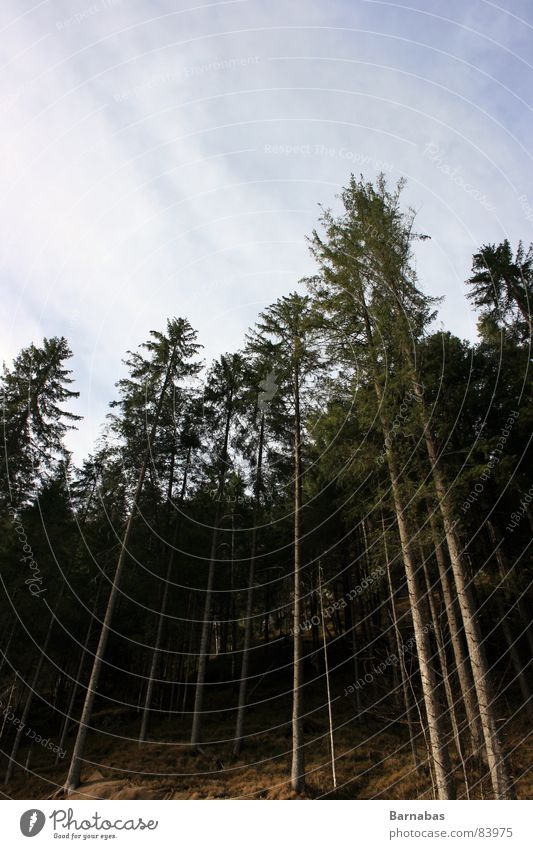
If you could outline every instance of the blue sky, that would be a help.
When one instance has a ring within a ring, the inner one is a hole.
[[[260,309],[292,288],[312,267],[304,239],[316,223],[319,203],[330,207],[351,170],[372,179],[383,169],[391,181],[407,178],[406,201],[418,211],[418,229],[433,237],[419,246],[417,260],[421,284],[430,294],[445,295],[439,318],[459,336],[475,337],[475,319],[465,300],[465,282],[473,253],[482,243],[533,238],[533,181],[531,165],[533,8],[528,0],[405,3],[358,0],[347,2],[236,0],[215,3],[135,0],[4,0],[0,15],[1,47],[0,99],[3,117],[1,171],[2,355],[7,361],[24,345],[50,335],[66,334],[74,351],[73,370],[81,396],[75,410],[85,417],[69,442],[78,459],[90,449],[99,432],[121,371],[120,358],[172,315],[185,315],[199,331],[207,359],[237,347]]]

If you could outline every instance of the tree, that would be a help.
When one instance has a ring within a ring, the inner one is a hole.
[[[531,312],[533,300],[533,244],[526,250],[520,241],[514,258],[510,242],[506,239],[498,245],[490,244],[482,246],[473,258],[472,269],[473,275],[466,281],[470,289],[468,297],[480,311],[482,321],[490,320],[499,327],[515,326],[521,338],[527,341],[531,335]]]
[[[224,495],[227,477],[231,462],[229,452],[230,437],[233,420],[239,405],[239,396],[242,385],[243,362],[241,354],[223,355],[213,366],[207,378],[204,400],[205,421],[214,438],[211,460],[211,467],[215,480],[215,511],[212,532],[204,611],[200,643],[191,739],[191,745],[199,748],[202,738],[202,717],[205,688],[205,680],[211,635],[213,594],[219,528],[222,514],[221,506]]]
[[[402,369],[416,399],[423,440],[426,448],[433,483],[442,520],[470,658],[493,789],[497,799],[514,795],[501,748],[494,711],[494,697],[466,565],[458,533],[459,524],[450,490],[446,483],[438,448],[430,423],[430,414],[426,407],[417,356],[417,344],[422,332],[432,319],[432,300],[419,291],[413,266],[411,242],[418,237],[414,230],[414,212],[402,213],[399,204],[401,183],[394,194],[389,193],[382,179],[375,190],[373,186],[351,183],[349,204],[351,219],[367,219],[364,268],[369,284],[370,312],[378,320],[382,338],[390,337],[398,368]]]
[[[1,479],[3,491],[0,498],[17,508],[28,502],[35,493],[44,476],[51,479],[59,461],[68,457],[63,438],[80,418],[61,406],[78,397],[79,393],[69,388],[72,383],[71,372],[65,365],[72,354],[65,337],[54,337],[49,339],[44,339],[41,347],[32,344],[17,355],[11,368],[4,366],[1,382],[2,404],[2,464]]]
[[[168,320],[165,334],[152,330],[150,340],[140,347],[148,351],[149,357],[145,358],[135,351],[126,362],[130,369],[130,378],[118,382],[122,396],[120,403],[124,416],[117,428],[120,432],[129,433],[128,419],[137,415],[141,403],[146,413],[146,428],[149,435],[143,451],[131,508],[121,542],[120,551],[84,703],[65,787],[67,793],[77,788],[80,782],[82,759],[91,720],[93,707],[114,611],[117,601],[122,573],[126,559],[131,532],[146,474],[152,455],[153,446],[166,394],[171,381],[176,381],[195,372],[197,364],[190,361],[196,356],[199,347],[196,341],[196,333],[185,319]],[[149,416],[152,412],[151,423]]]
[[[38,693],[38,686],[44,662],[48,659],[48,652],[54,628],[65,592],[76,568],[80,546],[78,542],[70,559],[69,569],[60,584],[59,590],[53,607],[48,609],[50,616],[42,643],[39,647],[39,655],[33,671],[31,680],[27,687],[27,691],[20,723],[13,743],[5,778],[6,785],[11,780],[16,763],[23,732],[26,726],[34,698]],[[66,515],[61,515],[62,523],[62,534],[67,530],[67,522],[72,523],[71,506],[68,502],[67,491],[65,484],[68,471],[65,466],[60,466],[57,478],[51,482],[45,491],[40,493],[40,512],[46,514],[46,506],[48,501],[53,499],[56,515],[60,511]],[[95,476],[89,492],[87,503],[81,513],[78,522],[78,526],[83,538],[83,530],[91,502],[94,496],[97,480]]]
[[[161,603],[146,691],[139,742],[143,741],[146,737],[156,673],[159,659],[170,586],[180,526],[181,512],[187,490],[188,479],[193,451],[200,447],[198,437],[193,428],[190,418],[185,417],[186,421],[180,436],[180,447],[184,453],[184,459],[181,486],[174,518],[174,530],[171,542],[171,546],[161,599]],[[172,489],[173,475],[172,473],[169,482],[168,502],[169,514],[172,506]],[[175,457],[173,454],[172,463],[172,472],[174,471]]]
[[[337,338],[347,338],[352,347],[366,356],[366,365],[375,391],[384,443],[384,456],[388,467],[406,574],[434,767],[439,798],[449,798],[455,794],[431,659],[431,647],[423,616],[423,588],[413,552],[407,519],[407,506],[402,492],[400,467],[393,443],[394,436],[383,390],[392,375],[402,381],[402,328],[395,311],[401,310],[416,338],[427,319],[427,303],[402,274],[394,291],[388,285],[391,275],[395,281],[410,252],[410,228],[401,229],[400,238],[396,238],[401,217],[399,199],[403,184],[391,195],[387,190],[384,179],[380,178],[376,187],[353,178],[341,195],[343,211],[336,219],[331,212],[325,211],[320,219],[326,234],[322,239],[315,230],[311,239],[311,250],[319,265],[319,276],[309,282],[319,310],[329,317],[331,330]],[[380,346],[375,341],[376,326],[379,330]]]
[[[289,420],[292,433],[293,467],[293,552],[294,558],[293,579],[294,583],[293,612],[293,689],[291,786],[297,792],[302,792],[305,784],[303,721],[303,658],[301,624],[303,611],[302,600],[303,569],[302,562],[302,483],[303,477],[302,454],[302,440],[304,425],[302,413],[302,395],[306,386],[316,375],[320,362],[317,340],[316,318],[312,313],[310,299],[297,293],[293,293],[278,300],[261,314],[254,331],[249,338],[250,349],[265,360],[270,357],[271,366],[275,373],[279,389],[273,408],[281,407],[281,413]]]
[[[233,752],[234,756],[238,757],[242,749],[244,734],[244,719],[245,713],[253,620],[253,606],[257,541],[257,527],[260,512],[262,491],[263,460],[265,436],[265,409],[270,400],[258,398],[257,412],[259,420],[259,431],[257,439],[257,457],[253,490],[254,503],[252,521],[252,532],[248,580],[248,585],[241,668],[236,725]],[[277,388],[274,371],[268,374],[273,378],[270,382],[273,392]]]

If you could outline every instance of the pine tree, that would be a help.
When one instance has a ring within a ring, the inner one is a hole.
[[[227,476],[231,465],[230,450],[230,440],[233,422],[239,407],[239,398],[242,387],[243,361],[241,355],[237,353],[232,355],[224,355],[214,364],[207,378],[204,400],[205,422],[215,440],[212,447],[211,468],[215,483],[215,506],[203,617],[199,653],[191,738],[191,745],[199,749],[202,739],[202,728],[205,681],[211,636],[213,608],[213,597],[215,570],[217,559],[217,550],[222,512],[221,506],[224,498]]]
[[[527,341],[531,335],[531,316],[533,301],[533,244],[526,250],[520,241],[514,258],[510,242],[506,239],[499,245],[490,244],[482,246],[473,258],[472,275],[466,282],[470,289],[468,297],[480,311],[482,323],[488,319],[500,327],[516,328],[521,338]]]
[[[302,547],[302,484],[304,472],[302,462],[302,441],[305,424],[302,400],[309,383],[315,379],[320,363],[320,354],[318,346],[316,320],[311,310],[309,297],[294,293],[278,300],[261,314],[249,342],[251,350],[265,359],[270,358],[279,388],[274,405],[290,422],[293,457],[293,552],[294,556],[293,579],[293,690],[291,786],[297,792],[302,792],[305,784],[303,721],[303,652],[301,626],[304,611],[302,601],[303,578]]]
[[[83,756],[113,615],[119,594],[121,578],[128,552],[128,546],[132,528],[147,471],[152,458],[153,447],[167,391],[172,381],[177,381],[195,372],[199,366],[194,361],[199,347],[196,341],[196,334],[185,319],[174,319],[167,322],[166,334],[152,330],[150,339],[140,347],[150,355],[146,358],[137,352],[130,353],[127,361],[130,371],[130,377],[119,382],[118,386],[122,396],[119,403],[123,414],[121,420],[115,422],[117,430],[128,438],[135,430],[129,426],[129,419],[138,419],[141,404],[145,412],[146,431],[148,436],[143,452],[130,511],[124,531],[114,577],[86,695],[65,787],[66,792],[74,791],[80,783]]]
[[[79,393],[69,388],[72,383],[71,372],[66,366],[66,362],[73,355],[65,337],[44,338],[41,348],[32,344],[17,355],[11,368],[4,366],[1,382],[2,408],[2,433],[1,437],[2,469],[0,475],[2,490],[0,498],[16,509],[30,501],[42,483],[43,478],[53,479],[58,463],[68,457],[63,438],[80,418],[69,410],[65,410],[62,405],[78,397]]]
[[[311,241],[311,251],[319,263],[320,276],[309,283],[319,307],[331,320],[331,329],[340,340],[348,339],[351,346],[366,355],[366,364],[375,391],[384,444],[384,457],[388,468],[408,587],[434,767],[439,798],[451,798],[455,793],[436,689],[435,675],[431,664],[431,646],[423,618],[423,590],[412,547],[397,455],[393,444],[394,436],[386,405],[384,388],[392,373],[402,378],[401,358],[403,338],[394,311],[396,306],[409,316],[411,331],[417,337],[427,319],[427,306],[417,291],[401,276],[395,292],[387,287],[391,276],[395,279],[408,257],[410,233],[401,232],[405,239],[390,240],[396,233],[401,217],[398,206],[402,183],[392,196],[387,192],[384,179],[380,178],[376,189],[370,184],[359,183],[353,178],[342,194],[343,211],[337,219],[329,211],[323,214],[321,221],[325,231],[325,239],[314,232]]]

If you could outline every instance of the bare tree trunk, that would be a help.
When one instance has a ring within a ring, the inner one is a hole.
[[[291,785],[293,790],[298,793],[303,791],[305,784],[304,746],[303,729],[303,662],[301,624],[302,604],[301,581],[301,538],[300,521],[302,485],[300,401],[299,394],[299,378],[298,367],[294,368],[294,399],[295,405],[294,430],[294,576],[293,661],[293,692]]]
[[[442,799],[454,798],[455,792],[451,772],[451,768],[447,746],[445,742],[440,709],[436,695],[436,681],[431,662],[431,647],[429,638],[422,616],[422,594],[418,574],[412,554],[402,501],[400,495],[396,465],[390,447],[387,451],[395,507],[406,574],[417,651],[429,733],[438,797]],[[384,437],[390,442],[388,431]]]
[[[421,414],[425,441],[432,472],[433,480],[441,513],[467,644],[473,675],[491,780],[495,797],[501,799],[514,798],[515,794],[504,759],[498,733],[494,710],[495,697],[491,685],[488,665],[471,590],[468,582],[466,566],[461,553],[453,511],[438,462],[436,446],[428,422],[420,386],[414,381],[414,390],[420,401]]]
[[[190,744],[198,748],[202,740],[202,712],[204,696],[208,654],[211,637],[213,610],[213,593],[214,575],[220,518],[220,505],[224,490],[227,468],[229,435],[233,410],[233,395],[230,390],[227,403],[223,448],[221,456],[221,466],[217,491],[217,502],[213,531],[208,576],[205,599],[204,614],[200,644],[194,709]]]
[[[230,594],[229,592],[228,606],[228,623],[228,638],[231,649],[231,671],[232,691],[236,693],[236,682],[235,678],[236,670],[236,655],[237,633],[236,611],[235,600],[235,526],[234,528],[235,515],[232,508],[231,521],[232,521],[231,542],[231,554],[229,584]]]
[[[359,679],[359,664],[357,638],[357,620],[356,611],[358,606],[357,604],[358,600],[360,605],[360,600],[357,596],[352,600],[351,598],[349,603],[352,607],[352,649],[353,655],[354,677],[356,683]],[[355,700],[357,717],[360,717],[362,713],[362,708],[360,688],[356,686],[355,691]],[[356,574],[356,585],[359,584]],[[325,621],[321,626],[326,627]]]
[[[29,772],[29,770],[31,759],[33,752],[34,741],[32,740],[30,743],[27,754],[26,760],[24,766],[24,771],[27,775]]]
[[[419,575],[414,562],[405,515],[405,510],[400,489],[395,457],[391,447],[392,442],[388,426],[383,413],[383,395],[378,376],[377,359],[374,351],[373,334],[363,292],[361,294],[361,305],[367,336],[372,356],[374,385],[380,414],[380,422],[384,440],[386,461],[388,466],[396,518],[399,530],[401,547],[407,582],[417,652],[433,763],[438,796],[441,799],[453,798],[455,794],[448,751],[442,727],[442,720],[436,694],[436,684],[434,672],[431,663],[431,647],[429,637],[422,618],[422,596]]]
[[[139,739],[139,744],[146,739],[156,673],[159,657],[167,604],[169,586],[171,578],[175,554],[175,548],[177,540],[180,522],[177,515],[175,522],[171,551],[169,557],[165,579],[157,628],[147,685],[143,714]],[[187,484],[188,471],[191,455],[191,447],[188,447],[179,501],[179,505],[183,505]]]
[[[412,714],[412,707],[407,682],[405,665],[403,662],[403,647],[397,619],[396,608],[392,580],[385,525],[383,513],[381,515],[387,575],[388,589],[392,623],[394,632],[401,680],[402,690],[405,712],[409,733],[410,744],[414,767],[418,773],[421,769],[421,764],[418,756],[414,731],[415,726]]]
[[[457,601],[452,591],[452,587],[441,544],[436,520],[429,504],[428,511],[435,553],[447,616],[453,653],[462,697],[465,708],[472,745],[473,752],[484,751],[484,740],[478,711],[476,705],[476,694],[470,661],[464,649],[461,636],[462,626],[460,619],[460,613],[457,608]]]
[[[269,581],[268,583],[268,579],[265,583],[264,600],[265,611],[263,623],[263,641],[266,646],[268,646],[270,639],[270,614],[269,610],[270,604]]]
[[[137,503],[139,498],[147,467],[147,457],[144,458],[138,480],[134,500],[134,505],[130,513],[124,534],[117,566],[95,655],[91,674],[88,684],[85,700],[78,728],[78,732],[75,744],[65,787],[67,793],[76,789],[80,783],[82,760],[90,722],[104,655],[108,639],[112,619],[117,600],[118,592],[123,569]]]
[[[193,593],[191,607],[191,626],[189,630],[189,638],[188,642],[187,655],[184,662],[183,700],[182,698],[181,713],[184,717],[186,709],[189,684],[191,660],[193,650],[197,631],[196,623],[194,621],[196,614],[197,607],[195,594]]]
[[[329,670],[327,651],[326,633],[324,627],[322,629],[325,673],[327,691],[328,713],[330,744],[332,777],[334,791],[337,787],[335,760],[335,753],[333,729],[332,707],[330,687]],[[319,562],[318,570],[319,576],[319,593],[321,617],[322,624],[324,621],[324,615],[322,591],[322,585],[321,566]]]
[[[73,714],[75,702],[81,681],[82,673],[92,632],[94,621],[96,617],[98,601],[102,584],[100,579],[98,586],[92,612],[87,630],[78,665],[74,679],[68,707],[66,712],[63,724],[55,762],[57,764],[59,760],[61,750],[63,750],[68,732],[70,720]]]
[[[454,742],[462,768],[465,783],[466,795],[469,800],[470,797],[467,771],[456,714],[456,701],[453,695],[449,674],[445,648],[441,630],[439,618],[435,603],[427,561],[419,535],[420,556],[422,562],[429,606],[432,620],[437,647],[437,651],[442,674],[443,683]]]
[[[145,478],[151,451],[159,420],[167,387],[170,380],[176,349],[174,348],[167,368],[147,446],[145,450],[135,490],[132,507],[127,522],[123,537],[119,556],[97,647],[80,720],[72,757],[64,789],[67,793],[76,789],[80,783],[82,762],[88,732],[92,715],[93,707],[114,611],[117,603],[120,583],[125,562],[134,519]]]
[[[408,325],[405,314],[401,309],[401,294],[397,291],[396,280],[388,280],[389,284],[396,295],[398,307],[398,322],[403,324],[405,331],[402,347],[406,362],[410,370],[413,390],[419,404],[421,425],[444,529],[470,659],[486,750],[488,766],[495,798],[514,798],[515,793],[503,755],[496,722],[494,707],[495,696],[491,685],[488,665],[471,589],[468,581],[466,563],[463,557],[456,527],[457,521],[453,507],[438,460],[438,453],[425,405],[422,386],[417,382],[416,365],[410,345],[411,329]]]
[[[168,588],[172,569],[174,548],[170,555],[166,575],[156,633],[149,672],[146,692],[144,702],[143,712],[139,737],[139,743],[142,743],[146,738],[151,706],[156,673],[160,652],[168,594]],[[176,521],[176,533],[174,537],[174,543],[177,536],[177,519]]]
[[[257,530],[256,526],[258,515],[261,486],[262,464],[264,436],[264,414],[262,412],[259,438],[255,501],[253,516],[253,523],[248,583],[247,601],[245,619],[244,641],[242,659],[235,736],[233,750],[233,756],[238,757],[242,750],[244,735],[244,722],[249,666],[252,629],[253,601],[255,573]]]
[[[202,741],[202,715],[207,665],[211,635],[213,612],[213,595],[214,573],[216,561],[216,553],[218,537],[219,508],[217,503],[214,529],[213,531],[207,585],[206,589],[205,602],[199,651],[197,677],[191,737],[191,745],[198,747]]]
[[[316,654],[319,650],[320,645],[319,638],[319,623],[317,595],[315,584],[314,568],[311,568],[311,584],[312,588],[310,593],[309,604],[311,628],[313,652]],[[352,626],[351,619],[351,608],[347,605],[345,612],[345,619],[344,623],[345,629],[350,635],[348,639],[351,639]],[[345,592],[345,598],[349,597],[348,592]]]
[[[399,674],[398,665],[393,663],[392,666],[392,680],[393,690],[392,697],[393,707],[395,711],[400,711],[402,704],[401,683]],[[391,657],[395,655],[396,646],[392,625],[387,624],[387,605],[382,605],[383,618],[381,628],[386,634],[388,655]],[[390,607],[390,592],[389,594],[389,609]]]

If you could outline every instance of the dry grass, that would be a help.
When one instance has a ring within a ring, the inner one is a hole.
[[[164,720],[151,731],[157,743],[137,744],[134,740],[139,730],[140,716],[134,713],[109,712],[105,715],[108,733],[91,734],[86,756],[92,763],[85,766],[79,791],[69,798],[130,799],[228,799],[242,798],[285,799],[297,798],[288,784],[290,768],[290,701],[286,697],[250,711],[247,731],[251,734],[242,756],[236,760],[231,756],[231,742],[206,743],[201,754],[188,747],[189,721],[180,718],[170,723]],[[338,789],[333,793],[326,708],[322,705],[305,722],[307,788],[303,798],[359,799],[378,798],[397,799],[432,798],[431,778],[426,767],[417,773],[413,768],[405,726],[368,713],[359,722],[353,719],[353,705],[348,698],[339,698],[334,706],[336,759]],[[14,798],[45,798],[51,796],[65,779],[67,763],[54,767],[49,754],[36,748],[31,774],[27,775],[19,768],[5,793]],[[512,754],[513,773],[518,777],[526,773],[533,756],[529,727],[525,716],[507,727],[505,746]],[[205,740],[231,740],[235,713],[229,711],[205,724]],[[471,793],[473,798],[490,798],[490,787],[480,763],[472,762],[471,767],[477,782]],[[516,783],[519,798],[532,798],[532,778],[526,774]],[[465,795],[460,768],[457,763],[455,770],[459,796]],[[218,695],[219,706],[227,705],[227,693]],[[313,693],[309,693],[307,709],[313,709]],[[262,730],[283,723],[273,731]]]

